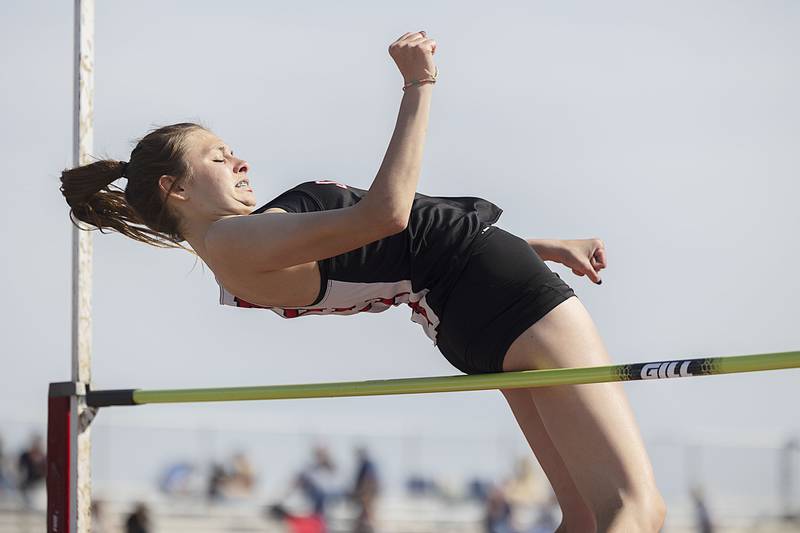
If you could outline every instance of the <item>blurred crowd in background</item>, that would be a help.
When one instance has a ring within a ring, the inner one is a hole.
[[[349,461],[338,461],[323,443],[310,446],[307,462],[295,466],[295,472],[283,486],[269,493],[275,494],[271,501],[263,501],[264,480],[259,480],[258,469],[244,451],[236,451],[228,457],[202,464],[190,461],[177,461],[163,466],[154,488],[169,501],[188,500],[223,506],[230,502],[248,502],[254,506],[264,521],[280,524],[286,533],[330,533],[331,511],[341,516],[340,509],[347,508],[349,531],[353,533],[375,533],[380,530],[379,501],[383,490],[381,468],[366,446],[356,446]],[[418,472],[406,475],[403,489],[405,498],[454,504],[466,502],[483,510],[480,529],[486,533],[549,533],[555,531],[561,519],[558,503],[546,479],[532,457],[518,458],[503,479],[470,479],[459,487],[442,483],[433,476]],[[21,448],[12,452],[6,450],[0,435],[0,502],[14,502],[24,510],[34,507],[32,495],[43,497],[47,470],[45,446],[41,434],[33,432]],[[703,533],[718,531],[702,488],[696,485],[689,490],[694,514],[694,530]],[[146,502],[134,501],[124,521],[126,533],[149,533],[153,531],[153,512]],[[100,533],[111,531],[102,498],[92,503],[93,531]],[[791,441],[780,463],[788,469],[798,448],[797,441]],[[800,530],[800,517],[786,515],[784,520],[796,520]],[[787,487],[787,494],[793,493],[792,487]],[[343,531],[339,522],[335,531]],[[350,465],[347,469],[340,467],[342,463]]]
[[[354,449],[355,461],[353,470],[343,471],[324,444],[312,447],[308,463],[298,466],[296,473],[276,500],[264,505],[264,518],[283,522],[292,533],[320,533],[327,531],[331,509],[345,505],[351,507],[352,533],[372,533],[376,531],[376,503],[381,493],[380,468],[366,447],[361,446]],[[499,483],[493,480],[473,479],[459,490],[442,484],[432,477],[418,474],[408,475],[404,490],[408,497],[444,501],[464,500],[481,504],[485,510],[485,532],[490,533],[529,533],[552,532],[557,526],[558,506],[546,482],[537,472],[532,459],[520,459],[508,479]],[[243,452],[236,452],[225,462],[212,463],[202,497],[214,502],[252,497],[257,481],[254,467]],[[158,485],[163,493],[173,495],[198,495],[198,480],[201,476],[196,467],[188,462],[168,465]],[[526,527],[518,525],[530,520],[531,511],[536,515],[533,523]],[[515,510],[524,510],[525,518],[515,517]]]

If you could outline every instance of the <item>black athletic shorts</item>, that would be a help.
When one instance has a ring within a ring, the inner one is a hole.
[[[502,372],[503,359],[509,347],[519,335],[563,301],[575,295],[572,289],[551,270],[525,240],[495,226],[488,226],[472,245],[471,254],[463,270],[448,289],[448,293],[442,305],[442,314],[437,331],[437,347],[452,365],[467,374]]]

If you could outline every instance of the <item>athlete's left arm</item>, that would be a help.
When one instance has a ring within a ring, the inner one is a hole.
[[[527,239],[528,243],[543,260],[558,262],[570,268],[578,276],[586,276],[596,284],[602,283],[598,272],[607,266],[605,247],[602,240],[594,238],[590,239],[558,240],[554,239]]]

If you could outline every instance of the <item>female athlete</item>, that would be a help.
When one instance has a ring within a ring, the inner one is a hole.
[[[575,294],[543,261],[557,261],[600,284],[599,271],[606,267],[605,251],[601,240],[525,240],[493,225],[503,211],[491,202],[477,197],[430,197],[416,192],[433,90],[438,72],[432,59],[438,44],[421,31],[405,33],[388,48],[405,82],[397,122],[382,164],[368,191],[327,179],[303,182],[259,208],[248,178],[249,166],[221,139],[201,125],[184,123],[162,127],[143,136],[126,161],[103,160],[62,172],[61,190],[71,208],[70,216],[100,229],[108,228],[154,246],[184,248],[183,241],[212,269],[220,289],[220,303],[240,307],[269,309],[287,318],[317,314],[349,314],[382,311],[405,302],[412,308],[412,318],[451,364],[466,374],[610,364],[609,356],[589,314]],[[564,516],[557,532],[656,532],[662,527],[666,510],[645,448],[623,388],[618,382],[502,391],[554,490]],[[124,191],[110,184],[123,176],[128,179]]]

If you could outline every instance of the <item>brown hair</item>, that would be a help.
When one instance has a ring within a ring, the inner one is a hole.
[[[70,207],[70,220],[80,229],[87,229],[78,224],[77,219],[93,226],[102,233],[104,228],[119,232],[133,239],[161,248],[179,248],[193,252],[179,243],[184,242],[180,218],[168,208],[165,198],[175,188],[191,177],[191,169],[185,160],[186,140],[189,134],[198,130],[209,131],[204,126],[193,123],[178,123],[157,128],[151,131],[138,141],[130,156],[130,162],[103,159],[83,166],[64,170],[61,175],[61,191]],[[162,175],[176,176],[166,195],[161,194],[159,180]],[[127,177],[127,184],[124,190],[111,184],[121,177]]]

